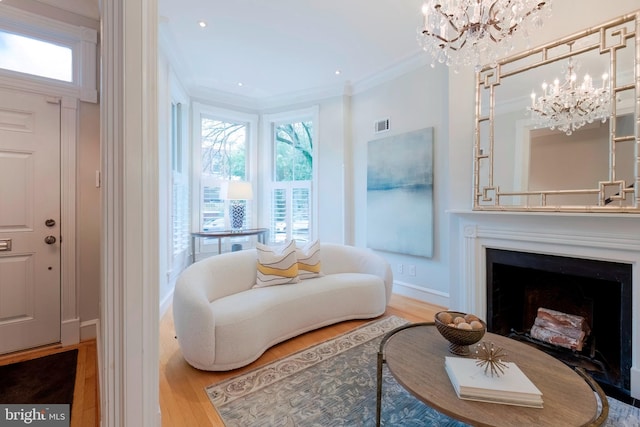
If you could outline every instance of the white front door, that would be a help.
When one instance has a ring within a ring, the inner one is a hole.
[[[31,348],[60,341],[61,284],[60,173],[60,102],[57,98],[0,88],[0,354]]]

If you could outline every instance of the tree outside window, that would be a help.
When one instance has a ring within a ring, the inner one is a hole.
[[[309,121],[301,122],[280,124],[275,127],[275,148],[276,152],[275,159],[275,181],[310,181],[312,177],[313,142],[312,138],[313,132],[313,123]]]
[[[229,229],[229,220],[225,206],[225,200],[220,199],[220,190],[223,182],[236,179],[241,180],[247,180],[247,151],[248,147],[247,140],[248,127],[247,123],[238,123],[206,117],[201,117],[201,126],[201,231],[208,231]],[[246,221],[250,216],[250,212],[247,212]]]
[[[239,179],[246,180],[246,155],[247,127],[246,123],[233,123],[202,117],[202,123],[201,156],[202,174],[224,180]]]
[[[274,175],[271,194],[271,237],[277,242],[293,239],[301,241],[310,241],[311,199],[311,189],[313,174],[313,121],[297,121],[295,122],[280,123],[274,125]]]

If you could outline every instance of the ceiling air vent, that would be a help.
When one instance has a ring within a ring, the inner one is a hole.
[[[390,126],[389,118],[379,120],[374,123],[374,133],[379,133],[384,132],[389,130]]]

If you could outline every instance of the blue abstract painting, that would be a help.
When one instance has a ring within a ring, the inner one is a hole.
[[[427,128],[403,134],[370,141],[368,145],[367,180],[367,246],[373,249],[417,256],[432,257],[433,253],[433,128]]]

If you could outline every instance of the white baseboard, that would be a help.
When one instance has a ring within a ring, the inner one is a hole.
[[[61,334],[61,345],[64,346],[75,345],[82,341],[93,339],[97,338],[97,331],[98,319],[81,322],[79,318],[73,319],[62,321]]]
[[[61,334],[60,338],[62,346],[66,346],[78,344],[80,340],[80,318],[75,318],[62,321],[61,326]]]
[[[97,319],[83,322],[80,325],[80,340],[83,341],[97,338],[99,320]]]
[[[431,289],[400,281],[394,281],[393,289],[393,293],[415,299],[432,304],[448,308],[450,303],[450,297],[448,293]]]
[[[173,290],[170,292],[161,300],[159,310],[159,318],[161,319],[167,311],[171,305],[172,304],[173,296]]]

